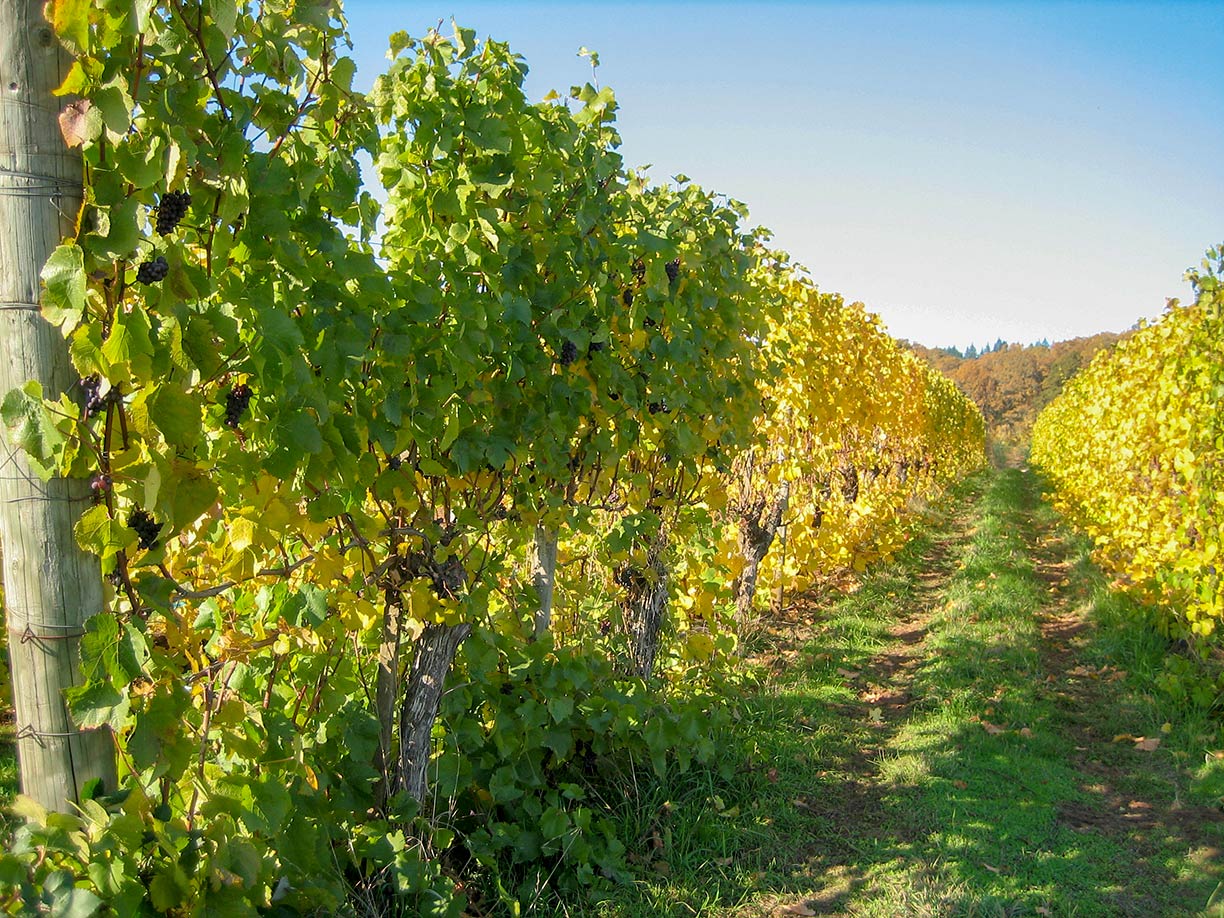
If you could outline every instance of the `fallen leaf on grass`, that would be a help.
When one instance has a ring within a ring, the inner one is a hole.
[[[1051,916],[1054,914],[1050,909],[1043,906],[1036,906],[1034,909],[1035,913],[1040,915],[1047,916]]]
[[[855,678],[860,675],[860,671],[849,670],[845,668],[840,667],[836,669],[836,673],[846,678]]]
[[[733,862],[733,858],[729,857],[723,858],[717,858],[712,862],[716,865],[722,867],[727,867],[731,866]]]
[[[983,867],[987,870],[993,873],[997,874],[1001,874],[1002,872],[1001,868],[996,867],[989,864],[983,863]]]
[[[784,915],[805,916],[815,916],[817,913],[810,908],[806,903],[795,903],[789,905],[783,906],[775,910],[774,914],[780,916]]]
[[[882,713],[882,707],[874,707],[869,712],[869,719],[872,724],[880,724],[883,722]]]
[[[955,780],[952,782],[955,787],[959,789],[964,790],[968,788],[967,782],[960,780]]]
[[[1033,732],[1029,727],[1024,727],[1019,730],[1019,734],[1023,737],[1027,738],[1031,738],[1033,736]]]
[[[991,735],[998,735],[1007,732],[1005,727],[999,726],[986,721],[981,721],[981,725],[986,732]]]
[[[1135,748],[1140,750],[1149,752],[1154,751],[1158,748],[1161,743],[1160,737],[1152,737],[1150,738],[1141,738],[1136,741]]]
[[[777,768],[770,768],[766,774],[767,780],[771,783],[776,783],[779,781]]]

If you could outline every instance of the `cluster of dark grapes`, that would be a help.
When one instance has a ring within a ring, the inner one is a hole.
[[[157,547],[157,538],[164,524],[155,522],[151,514],[142,508],[136,508],[128,515],[127,526],[136,532],[139,540],[139,546],[143,549],[151,549]]]
[[[593,341],[588,344],[588,358],[593,354],[603,351],[606,347],[607,343],[603,341]]]
[[[104,473],[98,473],[93,476],[90,481],[90,487],[95,503],[99,503],[104,499],[106,494],[113,487],[113,479],[111,475]]]
[[[614,573],[613,578],[618,585],[630,592],[639,591],[647,585],[646,579],[642,572],[635,566],[626,564],[622,566]]]
[[[648,409],[651,414],[664,413],[670,413],[670,408],[665,401],[655,401],[648,404]]]
[[[571,339],[566,339],[563,343],[559,355],[559,363],[563,366],[568,366],[574,362],[578,355],[577,345]]]
[[[83,393],[87,418],[91,417],[103,411],[110,400],[100,394],[101,384],[101,378],[96,374],[78,380]]]
[[[665,270],[670,283],[675,283],[679,275],[680,265],[679,257],[665,264]]]
[[[395,471],[399,470],[402,465],[402,458],[398,455],[389,455],[387,458],[387,466],[390,470]]]
[[[237,384],[227,393],[224,422],[226,426],[236,429],[247,409],[253,394],[249,386],[245,384]]]
[[[169,267],[165,257],[160,255],[151,261],[144,262],[139,266],[136,279],[139,283],[150,284],[162,281],[168,275]]]
[[[105,395],[101,394],[102,378],[96,374],[80,379],[79,384],[83,393],[86,412],[86,417],[92,417],[105,411],[110,404],[121,402],[121,391],[118,385],[112,386]]]
[[[631,307],[634,300],[634,295],[633,290],[629,288],[625,288],[622,295],[622,302],[627,307]]]
[[[156,230],[159,235],[165,236],[173,232],[185,215],[191,203],[191,195],[185,191],[174,191],[163,195],[157,209]]]

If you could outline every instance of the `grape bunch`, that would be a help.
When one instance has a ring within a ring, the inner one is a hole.
[[[607,342],[594,340],[588,344],[588,358],[593,354],[603,351],[607,347]]]
[[[253,394],[249,386],[245,384],[236,384],[226,396],[225,415],[224,422],[226,426],[236,429],[247,409]]]
[[[560,350],[559,359],[561,366],[568,366],[574,362],[578,355],[577,345],[571,340],[565,339]]]
[[[163,195],[157,209],[156,230],[159,235],[165,236],[173,232],[185,215],[191,203],[191,195],[185,191],[174,191]]]
[[[143,549],[151,549],[157,547],[157,538],[164,524],[155,522],[151,514],[142,508],[135,508],[129,515],[127,522],[128,527],[136,532],[139,540],[139,547]]]
[[[113,486],[113,477],[109,474],[100,472],[94,475],[90,480],[90,488],[95,503],[100,503]]]
[[[679,257],[673,260],[666,263],[665,270],[670,283],[675,283],[679,275],[680,263]]]
[[[101,379],[99,375],[93,374],[78,381],[84,397],[86,416],[91,417],[102,412],[110,399],[101,395]]]
[[[136,278],[139,283],[150,284],[159,282],[165,279],[169,271],[168,263],[165,257],[159,255],[156,259],[142,263],[139,267]]]
[[[627,307],[631,307],[634,299],[634,294],[631,288],[625,288],[622,294],[622,302]]]

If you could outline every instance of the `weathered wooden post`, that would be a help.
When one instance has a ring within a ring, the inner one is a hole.
[[[3,431],[0,435],[0,537],[22,791],[49,809],[69,810],[87,780],[100,777],[110,789],[115,785],[113,741],[109,731],[79,731],[69,718],[62,691],[78,682],[78,647],[84,621],[102,609],[103,593],[98,561],[77,548],[72,525],[89,504],[89,483],[56,478],[42,482]],[[72,233],[82,198],[81,158],[67,149],[57,122],[62,101],[52,95],[71,63],[42,14],[42,0],[0,0],[0,397],[33,378],[51,398],[77,382],[62,335],[39,314],[40,274],[46,259],[65,236]]]

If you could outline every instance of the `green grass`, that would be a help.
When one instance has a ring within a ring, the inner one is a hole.
[[[1061,531],[1032,474],[1015,469],[981,475],[958,491],[895,563],[871,574],[855,594],[808,608],[805,620],[775,636],[775,655],[787,663],[735,701],[736,735],[725,738],[722,769],[680,775],[670,784],[627,793],[622,813],[627,836],[638,839],[638,880],[600,903],[559,905],[556,914],[607,916],[825,914],[856,916],[1224,916],[1220,906],[1205,911],[1222,878],[1218,849],[1224,848],[1214,775],[1200,766],[1206,749],[1224,748],[1219,724],[1207,710],[1171,698],[1159,688],[1168,660],[1168,642],[1138,624],[1143,611],[1111,595],[1086,557],[1085,544]],[[1159,748],[1146,752],[1117,734],[1161,738]]]

